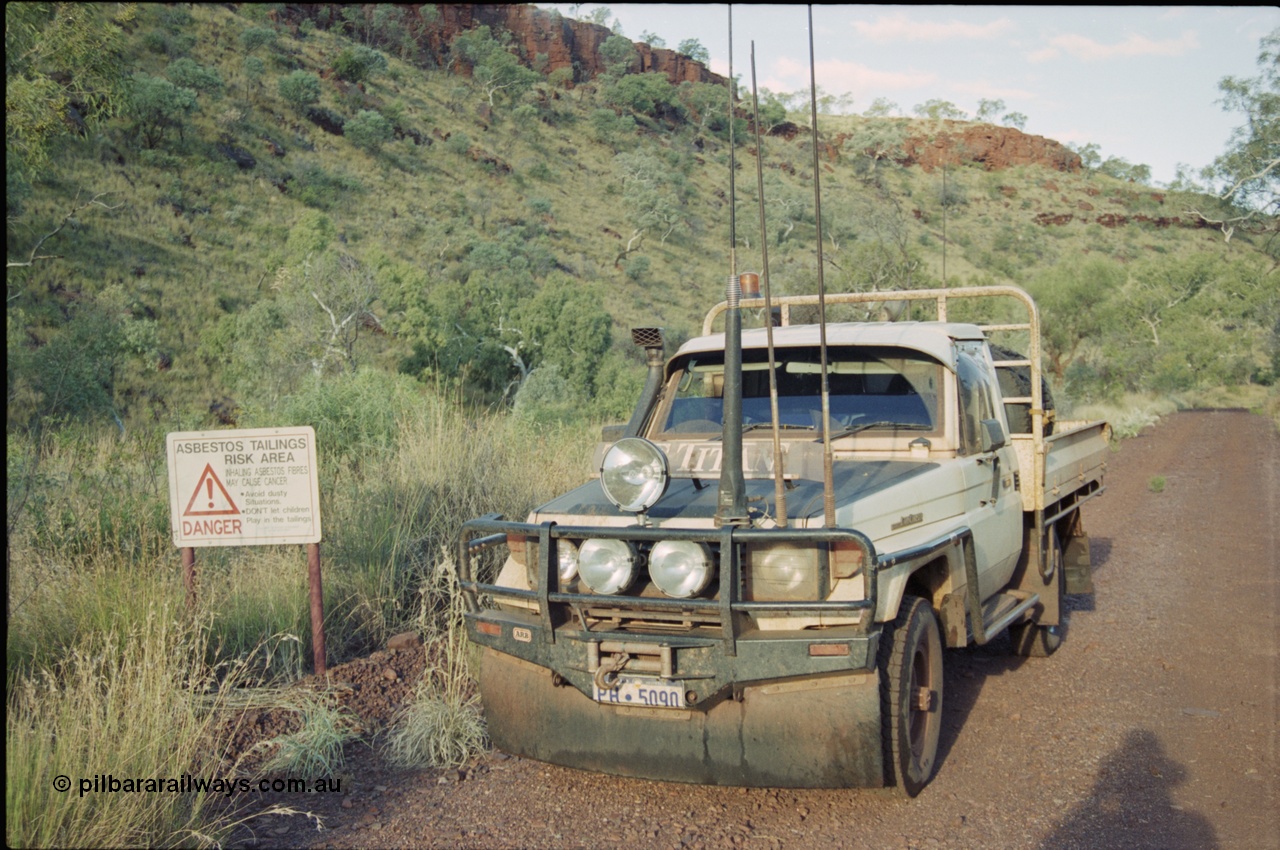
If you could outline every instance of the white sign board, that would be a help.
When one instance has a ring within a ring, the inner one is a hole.
[[[196,547],[319,543],[321,536],[317,458],[314,428],[308,427],[168,433],[167,449],[173,542],[177,548]]]

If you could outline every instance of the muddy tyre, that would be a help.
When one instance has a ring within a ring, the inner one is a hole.
[[[908,596],[903,598],[896,621],[887,625],[880,638],[879,663],[881,683],[882,727],[886,784],[913,798],[928,784],[935,770],[943,704],[943,662],[940,634],[936,619],[928,603],[920,598]]]
[[[1013,654],[1025,657],[1048,657],[1058,649],[1063,639],[1063,625],[1043,626],[1033,622],[1023,622],[1010,627],[1009,632]],[[1049,530],[1049,555],[1053,568],[1052,581],[1058,597],[1059,612],[1065,611],[1063,560],[1062,548],[1056,530]]]

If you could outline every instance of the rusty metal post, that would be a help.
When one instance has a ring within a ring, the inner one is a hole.
[[[196,585],[196,562],[195,549],[191,547],[184,547],[180,549],[183,567],[183,581],[186,593],[186,601],[188,612],[195,610],[197,600]]]
[[[323,626],[324,613],[320,561],[320,543],[307,544],[311,611],[311,622],[314,668],[316,675],[323,675],[326,671],[326,653]]]

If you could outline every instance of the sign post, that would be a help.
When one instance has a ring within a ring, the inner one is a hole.
[[[311,597],[313,646],[316,673],[325,672],[325,659],[319,547],[321,536],[317,455],[314,429],[308,426],[293,428],[228,430],[205,432],[174,432],[167,435],[167,449],[173,542],[183,553],[184,579],[189,605],[195,604],[195,547],[302,544],[307,546]]]

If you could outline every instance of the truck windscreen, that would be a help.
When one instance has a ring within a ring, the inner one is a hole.
[[[858,429],[865,425],[868,432],[903,430],[918,432],[940,431],[939,398],[943,366],[925,355],[908,349],[887,347],[828,348],[828,381],[832,430]],[[671,375],[662,435],[719,432],[723,423],[724,364],[722,352],[689,354]],[[821,429],[821,360],[816,346],[775,349],[780,426],[787,429]],[[743,351],[743,426],[771,422],[769,369],[766,350],[750,349]]]

